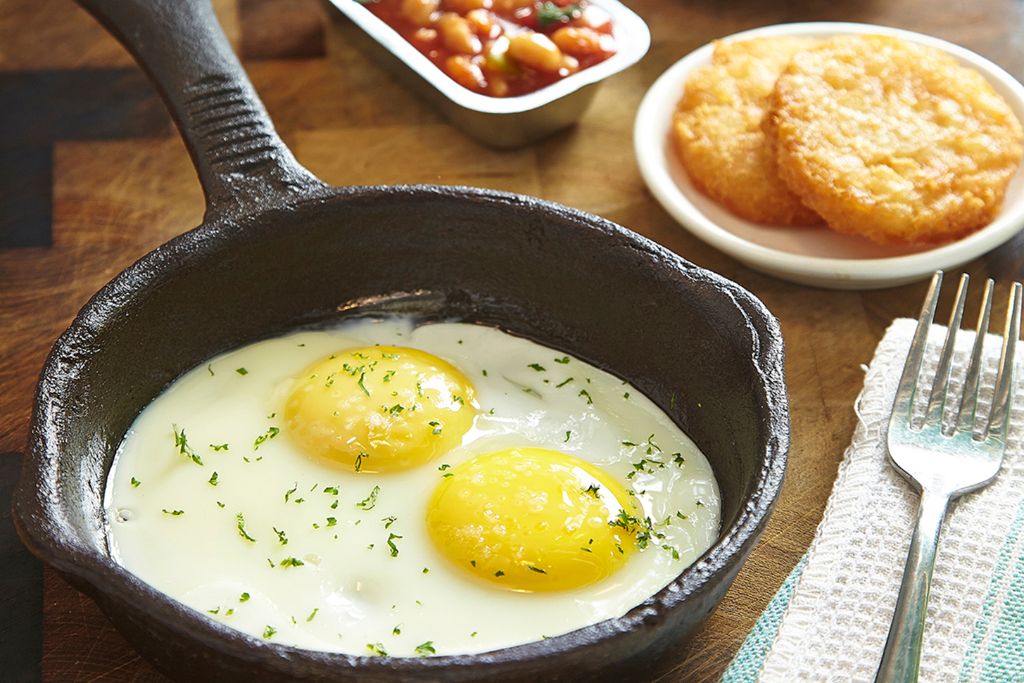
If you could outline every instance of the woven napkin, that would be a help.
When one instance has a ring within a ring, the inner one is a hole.
[[[860,420],[842,462],[822,520],[808,552],[778,591],[721,680],[725,683],[789,683],[795,681],[872,681],[883,649],[895,605],[919,497],[888,463],[885,442],[886,428],[902,368],[917,322],[903,318],[893,323],[878,346],[855,407]],[[1024,681],[1024,421],[1024,390],[1018,385],[1010,422],[1009,443],[1000,474],[988,487],[954,501],[942,529],[924,636],[920,678],[922,682],[982,681],[1005,682]],[[982,399],[987,414],[1000,347],[998,337],[986,339]],[[958,393],[974,336],[960,333],[950,387]],[[933,374],[945,328],[933,326],[923,372]]]

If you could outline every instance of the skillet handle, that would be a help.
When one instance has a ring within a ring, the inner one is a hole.
[[[285,204],[317,193],[327,187],[297,162],[276,132],[265,109],[228,42],[208,0],[77,0],[129,50],[157,87],[182,134],[206,196],[206,220],[243,214]]]

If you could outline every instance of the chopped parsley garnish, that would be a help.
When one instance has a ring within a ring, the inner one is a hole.
[[[627,533],[635,536],[638,548],[643,551],[646,548],[652,537],[652,533],[653,526],[649,517],[641,519],[629,514],[624,510],[620,510],[618,516],[613,520],[608,522],[609,526],[622,528]]]
[[[130,481],[132,488],[136,488],[140,486],[141,482],[133,476],[132,476]]]
[[[174,516],[179,516],[184,514],[184,510],[176,509],[174,510],[162,509],[162,513]]]
[[[573,377],[569,377],[557,385],[556,386],[555,384],[556,388],[560,388],[568,384],[573,381]]]
[[[288,541],[285,531],[277,529],[276,527],[271,527],[277,536],[280,544],[283,545],[287,545]]]
[[[265,433],[259,436],[254,440],[253,449],[258,450],[261,445],[267,441],[276,437],[280,432],[280,428],[271,425]]]
[[[678,549],[672,546],[664,544],[660,547],[665,550],[671,554],[673,560],[680,560],[680,555]]]
[[[434,435],[441,435],[443,427],[441,423],[434,420],[428,421],[428,425],[433,428],[432,433]]]
[[[212,365],[208,364],[207,368],[209,373],[211,376],[215,376],[215,374],[213,370]]]
[[[247,592],[242,592],[239,598],[239,602],[242,603],[246,602],[250,599],[251,595]]]
[[[361,451],[358,452],[354,462],[354,471],[357,472],[361,471],[362,463],[363,459],[370,456],[366,453]]]
[[[208,610],[207,611],[208,613],[216,615],[220,613],[220,609],[221,608],[217,607],[216,608]]]
[[[497,570],[494,574],[495,577],[499,577],[499,578],[505,575],[505,573],[501,570]]]
[[[672,456],[674,464],[678,466],[682,466],[686,462],[684,457],[679,453],[673,453]]]
[[[368,643],[366,646],[367,648],[373,655],[383,657],[387,657],[388,655],[382,644],[378,642],[379,643]]]
[[[630,398],[630,394],[629,392],[625,392],[623,395],[623,397],[625,400],[629,400]]]
[[[386,413],[387,412],[393,415],[397,415],[404,411],[405,407],[400,404],[396,404],[387,409]]]
[[[599,498],[600,486],[597,484],[590,484],[589,486],[582,490],[584,494],[590,495],[595,498]]]
[[[441,464],[438,468],[439,471],[445,471],[451,468],[451,464],[443,463],[445,464]]]
[[[566,443],[570,440],[572,432],[567,430],[565,433],[564,442],[565,443]]]
[[[336,526],[338,520],[334,517],[327,517],[326,520],[326,526],[328,527],[332,527]]]
[[[219,476],[215,470],[209,479],[208,483],[213,486],[217,486],[218,484]]]
[[[223,509],[225,506],[225,504],[224,503],[220,501],[216,501],[217,506]]]
[[[186,434],[184,429],[178,430],[177,425],[172,425],[174,433],[174,443],[180,454],[185,456],[192,460],[195,464],[202,466],[204,464],[201,458],[188,443]]]
[[[401,633],[401,624],[397,625],[393,628],[392,633],[394,635],[400,635]]]
[[[428,641],[416,646],[415,650],[418,654],[422,656],[426,656],[436,654],[436,651],[433,644],[433,641]]]
[[[380,486],[376,485],[371,491],[368,496],[361,501],[356,503],[356,507],[367,511],[372,509],[375,507],[380,491]]]
[[[389,552],[391,557],[396,557],[399,555],[399,551],[397,547],[394,542],[395,540],[402,539],[403,537],[394,533],[390,533],[387,542]]]
[[[430,570],[426,567],[424,567],[421,573],[424,574],[428,574]]]
[[[579,392],[578,396],[584,397],[587,401],[587,405],[592,405],[593,401],[588,391],[584,389]]]
[[[366,387],[364,383],[365,373],[360,373],[359,379],[357,383],[360,388],[367,397],[371,395],[369,391]]]
[[[397,522],[397,516],[389,516],[381,519],[382,522],[384,522],[384,528],[389,529],[393,525],[396,520]]]
[[[637,444],[633,442],[629,441],[620,441],[621,445],[628,448],[632,448],[637,446]]]
[[[546,371],[546,368],[541,365],[537,363],[532,363],[527,366],[528,367],[538,372],[542,372]]]
[[[339,491],[338,487],[334,486],[327,486],[323,488],[324,493],[336,496],[339,495]]]
[[[235,370],[239,375],[240,375],[244,376],[248,374],[248,370],[244,367],[240,367]]]
[[[396,374],[396,370],[388,370],[384,375],[382,379],[383,383],[389,383],[394,375]]]
[[[245,540],[251,542],[256,542],[256,539],[250,536],[245,529],[245,521],[242,513],[237,513],[236,518],[236,525],[239,535]]]
[[[331,509],[337,509],[339,501],[338,500],[334,500],[330,506]]]
[[[317,614],[319,610],[319,608],[314,608],[311,613],[307,616],[306,621],[306,622],[310,622],[314,619]]]
[[[545,570],[540,568],[533,565],[527,565],[527,568],[531,571],[542,574],[548,574]]]
[[[298,487],[296,482],[292,488],[285,492],[284,496],[284,500],[286,503],[289,502],[290,496],[296,492]]]
[[[274,627],[267,625],[264,630],[263,635],[263,639],[269,639],[275,635],[277,631]]]
[[[570,360],[569,356],[564,356],[561,358],[556,358],[553,360],[557,363],[563,364],[567,364],[571,361]]]
[[[213,451],[225,451],[229,450],[229,443],[215,444],[210,443],[209,446]]]
[[[299,567],[305,564],[303,561],[298,559],[294,557],[289,557],[280,561],[279,564],[280,566],[285,568],[290,567]]]

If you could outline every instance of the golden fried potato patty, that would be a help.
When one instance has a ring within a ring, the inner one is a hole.
[[[952,240],[985,226],[999,210],[1007,186],[1022,159],[1021,127],[1009,107],[980,73],[962,66],[942,51],[890,37],[864,35],[838,37],[795,55],[776,83],[765,125],[782,180],[837,231],[862,235],[880,243],[934,243]]]
[[[805,38],[776,37],[716,43],[711,63],[693,71],[686,82],[684,94],[678,106],[674,122],[675,142],[682,163],[695,186],[742,218],[759,223],[778,225],[809,225],[821,223],[820,218],[803,204],[781,181],[766,144],[762,121],[775,81],[794,53],[814,45],[816,41]]]

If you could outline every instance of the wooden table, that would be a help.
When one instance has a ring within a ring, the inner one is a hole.
[[[829,0],[776,1],[634,0],[630,3],[653,28],[653,48],[641,64],[606,83],[579,126],[539,145],[511,152],[491,151],[468,140],[348,44],[354,27],[337,22],[317,0],[216,0],[217,12],[277,125],[299,160],[322,178],[334,184],[431,183],[477,185],[536,195],[602,214],[751,289],[780,318],[785,335],[793,430],[790,470],[779,504],[762,540],[716,613],[665,668],[664,681],[716,681],[769,599],[810,543],[855,421],[852,406],[862,382],[862,367],[894,317],[913,315],[923,295],[923,284],[872,292],[835,292],[796,286],[751,271],[687,234],[656,204],[641,182],[633,157],[630,133],[635,110],[647,86],[676,59],[713,38],[763,24],[807,20],[850,20],[888,24],[933,34],[980,52],[1019,78],[1024,77],[1024,7],[1019,0],[856,2]],[[134,259],[201,221],[202,196],[184,148],[158,98],[125,52],[84,13],[63,0],[0,0],[0,343],[0,495],[7,497],[16,469],[13,455],[24,449],[34,383],[49,346],[91,294]],[[18,553],[6,515],[0,524],[0,559],[9,573],[0,585],[0,607],[13,606],[0,630],[0,642],[23,644],[0,649],[0,667],[17,657],[22,664],[4,671],[16,678],[76,681],[156,680],[160,678],[116,633],[92,602]],[[1023,235],[967,268],[972,275],[1021,278]]]

